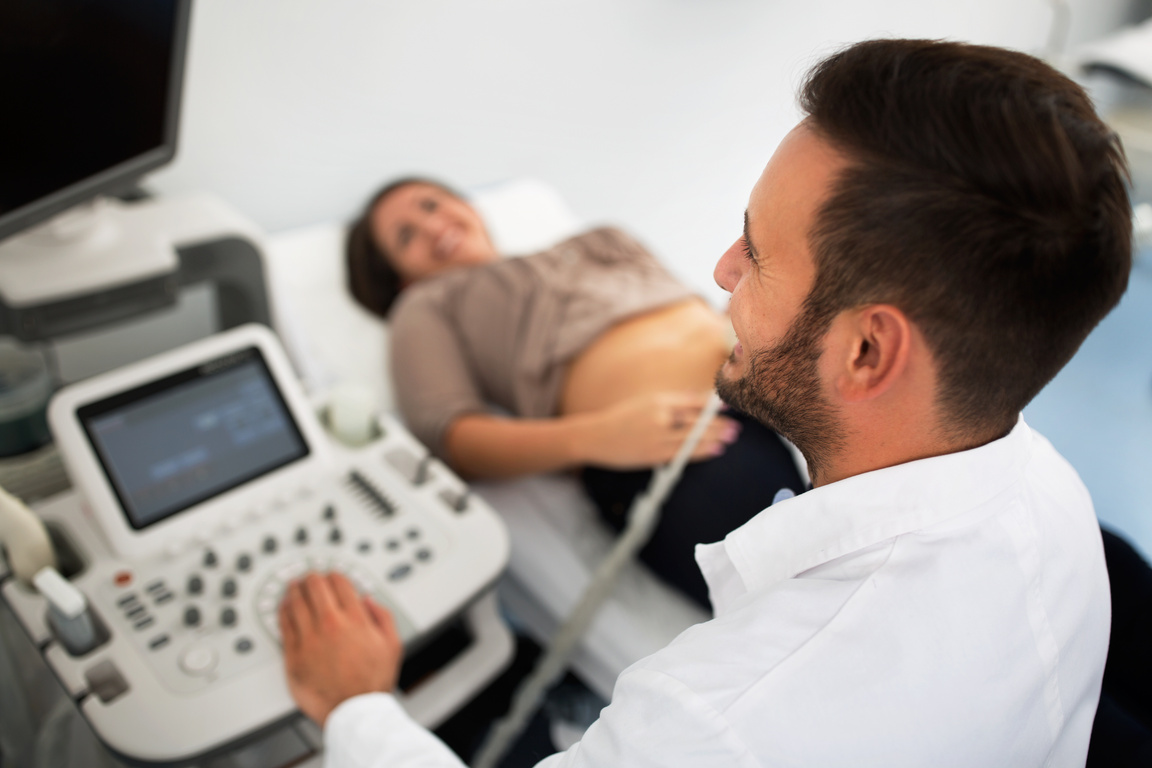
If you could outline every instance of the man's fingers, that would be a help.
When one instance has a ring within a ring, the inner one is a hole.
[[[389,640],[399,644],[399,634],[395,626],[395,622],[392,614],[369,597],[365,596],[362,599],[362,604],[373,622]]]
[[[312,620],[319,626],[323,617],[335,614],[338,610],[338,602],[329,581],[321,573],[311,572],[302,581],[301,592],[311,614]]]
[[[330,572],[327,578],[333,594],[340,609],[359,618],[365,618],[365,612],[358,593],[347,577],[337,572]]]
[[[278,611],[278,621],[283,645],[286,652],[293,652],[297,650],[300,644],[300,629],[297,623],[302,607],[298,584],[292,582],[286,591]]]

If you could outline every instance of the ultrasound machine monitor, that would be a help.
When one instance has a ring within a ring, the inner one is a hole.
[[[0,177],[0,240],[98,195],[123,192],[147,172],[168,163],[175,156],[191,0],[11,0],[0,4],[0,26],[5,44],[0,45],[0,93],[4,94],[5,118],[0,124],[0,157],[5,171]]]
[[[135,389],[76,409],[76,417],[100,462],[130,526],[137,532],[210,498],[307,456],[310,451],[277,389],[259,349],[254,346],[207,364],[192,367]]]

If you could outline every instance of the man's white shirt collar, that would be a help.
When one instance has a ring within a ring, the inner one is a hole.
[[[721,543],[697,545],[695,558],[708,585],[715,614],[720,617],[745,593],[758,591],[840,557],[908,532],[931,527],[983,504],[1017,483],[1031,452],[1032,433],[1021,417],[1009,435],[974,449],[922,459],[857,475],[807,492],[775,504],[729,534]]]

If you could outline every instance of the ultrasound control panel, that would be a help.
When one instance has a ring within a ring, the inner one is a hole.
[[[469,613],[506,566],[509,541],[499,517],[392,419],[381,418],[381,438],[363,449],[342,452],[330,444],[292,381],[276,340],[265,328],[245,327],[59,394],[49,417],[80,496],[41,511],[77,549],[84,567],[70,579],[84,594],[108,639],[91,651],[75,657],[52,639],[41,597],[10,579],[2,592],[99,735],[115,752],[138,762],[168,763],[194,759],[296,715],[283,678],[277,610],[287,585],[311,571],[337,571],[392,612],[407,654],[415,652],[441,628]],[[457,676],[461,687],[485,677],[464,671]]]

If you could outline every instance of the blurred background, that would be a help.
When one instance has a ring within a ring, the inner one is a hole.
[[[180,149],[175,163],[151,177],[150,185],[161,192],[208,191],[222,197],[271,233],[318,222],[348,219],[382,181],[407,173],[428,174],[465,189],[526,175],[551,183],[588,223],[618,223],[635,233],[682,276],[719,304],[724,296],[711,282],[712,264],[738,234],[747,195],[775,146],[796,121],[795,90],[808,66],[845,43],[878,36],[945,38],[1005,46],[1059,58],[1152,12],[1150,0],[872,0],[808,0],[379,0],[197,0],[193,12]]]
[[[1111,72],[1087,74],[1081,65],[1092,46],[1152,16],[1152,0],[872,0],[813,0],[803,3],[753,0],[329,0],[199,0],[194,6],[179,151],[176,161],[148,180],[158,192],[206,191],[219,196],[272,234],[352,217],[381,182],[407,173],[427,174],[468,190],[518,177],[534,177],[554,186],[585,222],[619,224],[639,236],[687,282],[720,307],[726,296],[711,282],[712,265],[738,234],[748,193],[779,140],[799,119],[794,94],[808,67],[845,43],[878,36],[946,38],[1009,47],[1042,56],[1086,85],[1104,114],[1120,121],[1136,169],[1137,199],[1152,200],[1152,62],[1144,84]],[[1152,349],[1145,332],[1152,324],[1152,273],[1145,249],[1124,302],[1090,339],[1074,361],[1025,413],[1085,477],[1102,520],[1152,552],[1152,472]],[[1134,46],[1138,57],[1152,54],[1151,42]]]

